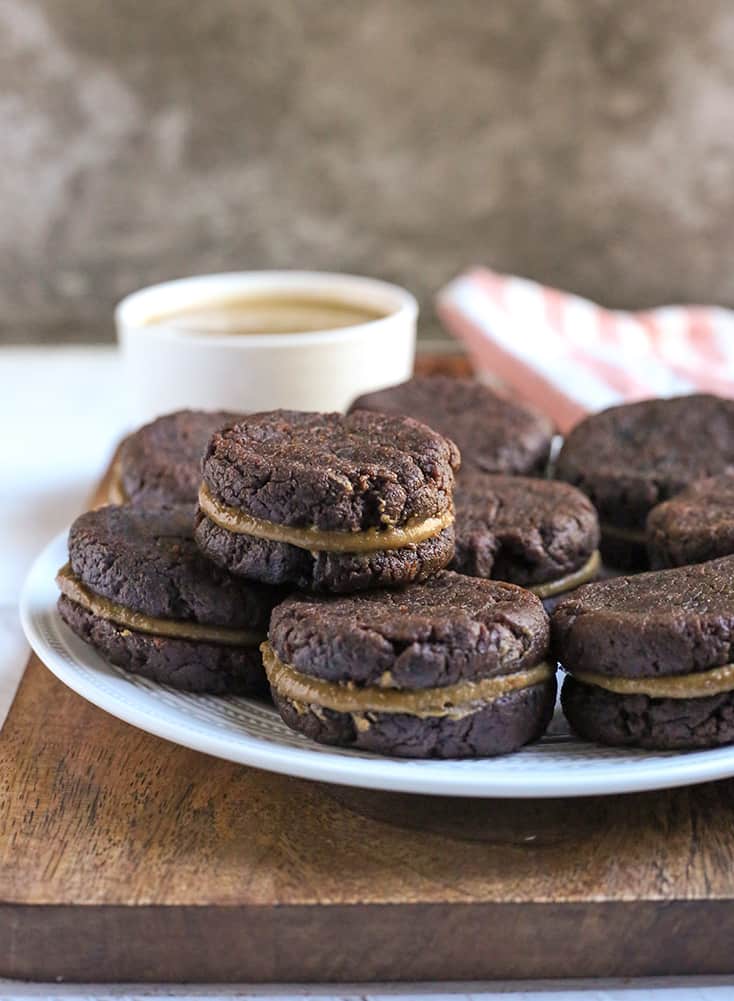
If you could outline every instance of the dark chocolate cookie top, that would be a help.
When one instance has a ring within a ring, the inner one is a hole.
[[[357,531],[403,524],[411,518],[424,519],[441,514],[451,507],[454,473],[460,462],[455,444],[413,419],[363,412],[348,415],[312,413],[283,410],[250,415],[233,427],[212,436],[203,465],[204,481],[217,499],[254,517],[289,526],[313,526],[322,530]]]
[[[273,611],[268,639],[279,658],[301,672],[333,682],[352,682],[358,685],[390,684],[402,688],[427,688],[524,670],[545,659],[548,643],[548,621],[539,598],[515,585],[466,577],[446,570],[422,584],[395,591],[375,591],[339,598],[327,598],[293,595]]]
[[[527,587],[557,579],[580,569],[596,550],[600,538],[596,512],[586,496],[568,484],[548,480],[487,474],[477,470],[468,470],[462,474],[455,491],[456,519],[456,553],[452,567],[460,572],[474,576],[507,580]]]
[[[562,665],[569,670],[627,677],[643,677],[687,674],[734,662],[734,557],[724,557],[707,563],[599,581],[581,587],[556,607],[551,618],[553,647]]]
[[[200,552],[193,539],[192,513],[188,506],[174,509],[149,509],[126,505],[105,507],[83,514],[73,523],[69,535],[69,557],[74,576],[91,591],[127,608],[154,617],[257,630],[266,628],[271,607],[281,596],[280,592],[232,576],[206,559]]]
[[[121,446],[117,461],[118,482],[124,497],[132,503],[155,505],[195,504],[201,480],[201,461],[212,434],[217,430],[240,419],[243,415],[225,411],[210,412],[185,410],[163,416],[144,426],[127,437]]]
[[[599,512],[601,520],[624,527],[643,528],[649,509],[676,494],[694,480],[715,474],[734,466],[734,401],[710,395],[692,395],[667,399],[656,399],[612,408],[587,418],[574,428],[564,443],[556,465],[556,476],[577,486],[589,496]]]
[[[674,498],[654,507],[648,516],[646,530],[648,550],[651,564],[654,568],[672,567],[701,562],[725,555],[734,554],[734,473],[723,473],[717,476],[695,482]]]
[[[514,474],[541,472],[547,464],[553,432],[552,424],[547,418],[526,407],[502,398],[476,380],[439,376],[418,376],[405,383],[359,397],[352,405],[351,410],[364,409],[394,414],[405,414],[424,422],[455,441],[461,453],[463,470],[474,467],[490,472]]]

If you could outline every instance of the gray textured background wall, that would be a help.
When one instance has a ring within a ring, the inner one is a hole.
[[[424,332],[435,333],[429,302],[432,292],[464,266],[481,261],[569,287],[614,305],[643,305],[672,300],[734,301],[734,5],[728,0],[301,0],[114,0],[0,0],[0,337],[6,341],[109,339],[113,301],[143,283],[198,271],[258,267],[332,268],[388,276],[417,290],[426,305]]]

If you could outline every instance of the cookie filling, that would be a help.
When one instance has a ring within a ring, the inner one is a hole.
[[[61,593],[94,614],[133,631],[160,636],[236,646],[257,646],[263,639],[263,634],[252,631],[207,625],[188,621],[179,621],[152,617],[125,607],[92,592],[75,577],[70,565],[66,564],[57,574],[56,581]]]
[[[620,695],[644,695],[651,698],[684,699],[701,698],[734,691],[734,664],[728,664],[709,670],[691,674],[676,676],[633,678],[611,677],[589,672],[573,672],[573,677],[586,684],[595,686]]]
[[[541,584],[527,588],[542,599],[553,596],[575,588],[596,578],[601,565],[600,551],[595,550],[585,564],[578,570],[557,579]]]
[[[313,707],[351,714],[374,713],[406,714],[420,718],[441,717],[461,718],[471,714],[508,693],[542,683],[550,679],[555,672],[549,664],[544,662],[526,670],[507,675],[462,682],[447,686],[413,690],[379,687],[359,687],[348,683],[344,684],[328,682],[302,674],[289,665],[281,661],[269,643],[265,641],[260,647],[267,676],[272,687],[303,712]]]
[[[600,526],[602,537],[606,536],[607,538],[632,543],[645,545],[646,540],[646,535],[644,529],[639,529],[613,525],[603,522]]]
[[[113,463],[110,475],[110,480],[108,490],[108,502],[111,504],[125,504],[130,500],[123,488],[120,464],[119,458],[116,458]]]
[[[366,553],[402,548],[420,543],[438,535],[454,522],[454,512],[452,507],[437,516],[425,519],[411,519],[401,526],[388,526],[383,529],[372,528],[362,531],[323,531],[313,527],[303,528],[283,525],[254,517],[242,511],[224,504],[212,495],[206,484],[202,484],[199,494],[199,504],[202,511],[213,523],[230,532],[288,544],[313,552]]]

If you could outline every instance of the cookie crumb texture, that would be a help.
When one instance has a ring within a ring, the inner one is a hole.
[[[266,630],[271,608],[282,595],[278,592],[229,575],[202,555],[193,538],[193,511],[187,507],[152,509],[128,505],[101,508],[82,514],[72,525],[69,535],[69,558],[74,575],[93,592],[134,611],[153,617],[187,621],[228,628]]]
[[[701,394],[674,398],[650,400],[614,407],[586,418],[571,431],[563,445],[556,464],[556,477],[580,488],[594,503],[602,523],[644,530],[646,515],[653,506],[672,497],[693,481],[722,472],[734,464],[734,401],[710,395]]]
[[[314,707],[297,706],[273,691],[274,701],[283,721],[291,728],[320,743],[374,752],[394,757],[457,759],[495,756],[512,752],[542,736],[553,716],[556,694],[556,683],[554,677],[547,682],[507,694],[459,720],[447,717],[419,718],[404,714],[374,713],[355,715]]]
[[[549,639],[548,620],[538,597],[512,584],[471,578],[446,570],[419,586],[333,598],[295,594],[273,610],[268,639],[277,657],[297,672],[336,685],[390,688],[412,691],[443,687],[527,670],[546,660]],[[273,697],[285,724],[317,741],[402,757],[463,758],[507,753],[542,735],[553,714],[556,686],[554,674],[545,682],[510,691],[461,715],[420,716],[402,712],[369,711],[353,713],[329,709],[321,705],[297,703],[273,688]]]
[[[349,533],[403,526],[412,519],[422,520],[444,514],[452,509],[454,477],[460,458],[455,445],[416,420],[366,413],[343,415],[278,411],[255,415],[211,439],[203,468],[206,485],[216,499],[253,517],[280,525]],[[306,589],[345,593],[373,587],[391,587],[424,580],[450,563],[454,550],[453,524],[420,543],[397,549],[365,553],[312,552],[290,544],[232,532],[217,525],[200,510],[197,515],[195,537],[201,549],[209,558],[232,573],[272,585],[288,583]]]
[[[686,750],[710,748],[734,743],[734,692],[693,699],[655,699],[642,695],[620,695],[567,676],[563,683],[561,700],[564,713],[574,731],[584,739],[613,746],[631,746],[654,750]]]
[[[457,443],[460,451],[464,470],[471,467],[494,473],[541,475],[547,467],[554,427],[546,417],[523,405],[504,399],[476,380],[439,376],[418,376],[402,384],[359,397],[351,406],[350,412],[364,409],[393,414],[404,414],[424,422]]]
[[[387,675],[395,687],[409,689],[438,687],[526,670],[546,659],[549,635],[548,618],[538,597],[509,583],[480,580],[445,571],[421,585],[398,590],[329,598],[295,594],[273,610],[268,639],[280,660],[302,673],[330,682],[366,686],[380,685]]]
[[[687,674],[734,662],[734,555],[705,563],[631,576],[623,576],[582,586],[555,608],[551,618],[553,650],[561,664],[569,670],[632,678]]]
[[[93,594],[148,617],[265,634],[273,605],[282,598],[282,593],[230,576],[202,556],[192,537],[192,511],[188,506],[158,509],[129,505],[104,507],[81,515],[73,524],[69,534],[69,560],[74,577]],[[62,594],[58,606],[62,618],[72,630],[114,664],[141,676],[187,691],[220,694],[255,694],[267,691],[260,653],[256,646],[240,647],[216,642],[146,634],[114,623]]]
[[[452,568],[463,574],[509,581],[527,587],[549,582],[579,570],[589,559],[598,546],[599,530],[597,516],[592,504],[584,494],[568,484],[540,479],[492,475],[468,469],[462,475],[456,487],[456,551]]]
[[[260,519],[282,525],[349,532],[403,525],[411,519],[427,519],[451,508],[454,478],[460,459],[456,445],[415,420],[367,413],[348,415],[279,411],[250,415],[237,425],[212,437],[203,464],[203,477],[212,495],[223,503]]]
[[[651,566],[656,569],[703,562],[734,553],[734,473],[726,473],[695,482],[674,498],[655,507],[648,516],[646,532],[648,552]]]
[[[201,462],[212,433],[241,419],[243,415],[227,411],[198,411],[184,410],[165,415],[146,425],[127,437],[121,446],[116,463],[119,486],[124,498],[135,504],[153,506],[183,504],[195,506],[201,478]]]
[[[454,526],[447,527],[438,535],[415,545],[363,554],[311,552],[289,544],[226,531],[199,513],[196,523],[195,538],[202,552],[216,564],[233,574],[272,586],[289,584],[300,589],[319,592],[348,593],[379,587],[390,588],[423,581],[447,566],[454,555]]]
[[[76,635],[96,649],[106,660],[137,675],[188,692],[216,694],[265,695],[268,690],[260,653],[257,647],[236,647],[149,635],[133,631],[99,617],[62,595],[58,602],[59,614]]]

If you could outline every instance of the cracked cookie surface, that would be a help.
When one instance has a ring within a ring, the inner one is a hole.
[[[644,569],[648,564],[645,543],[645,520],[651,508],[675,495],[695,480],[714,475],[734,466],[734,401],[706,394],[650,400],[614,407],[588,417],[579,423],[567,437],[556,462],[555,476],[578,487],[589,497],[599,513],[602,532],[602,553],[608,565],[626,569]]]
[[[230,572],[270,584],[289,583],[303,589],[343,593],[374,587],[392,587],[422,580],[448,565],[454,552],[453,507],[454,472],[459,468],[459,454],[455,444],[413,419],[362,412],[349,415],[276,411],[253,415],[211,439],[203,465],[204,489],[197,514],[195,537],[204,554]],[[300,546],[277,537],[277,529],[285,527],[309,531],[308,541]],[[392,547],[388,533],[403,531],[405,540],[427,522],[429,536]],[[354,541],[354,551],[330,551],[327,533],[342,533],[339,543]],[[247,524],[238,532],[237,515],[256,520],[265,537],[249,533]],[[360,533],[371,533],[369,548],[359,551]],[[211,510],[211,500],[224,507],[229,520],[222,520],[221,508]],[[319,546],[319,532],[325,533],[324,544]]]
[[[546,663],[549,621],[538,598],[513,584],[470,578],[446,570],[421,586],[335,598],[293,595],[274,610],[269,631],[266,664],[276,706],[287,725],[317,741],[401,756],[456,758],[507,753],[542,735],[552,716],[556,692],[555,670]],[[495,679],[490,695],[487,679]]]
[[[402,384],[359,397],[351,406],[350,411],[363,409],[393,414],[405,414],[422,421],[453,440],[461,452],[463,469],[478,468],[488,472],[515,474],[542,473],[547,465],[554,428],[547,418],[529,408],[503,398],[476,380],[439,376],[417,376]]]
[[[734,556],[696,565],[619,577],[584,585],[556,606],[551,618],[553,649],[562,665],[569,670],[632,678],[687,674],[734,662]]]
[[[69,562],[76,578],[93,592],[128,608],[152,617],[187,621],[233,628],[266,629],[271,608],[280,593],[228,574],[203,556],[193,538],[193,513],[189,507],[152,509],[113,505],[85,513],[74,522],[69,533]]]
[[[646,532],[648,553],[652,568],[664,568],[702,562],[734,553],[734,473],[724,473],[694,483],[672,499],[654,507],[647,517]]]
[[[388,671],[395,687],[424,688],[521,671],[543,660],[548,646],[548,619],[538,598],[515,585],[466,577],[446,570],[419,586],[333,598],[304,595],[292,595],[273,611],[268,638],[280,659],[304,673],[338,683],[351,682],[360,685],[376,685]]]
[[[524,586],[541,584],[567,575],[581,568],[596,550],[599,540],[598,520],[593,506],[583,493],[568,484],[548,480],[497,475],[468,470],[460,478],[455,491],[456,521],[456,551],[452,566],[456,571],[473,576],[505,580]]]
[[[734,555],[705,563],[598,582],[582,587],[558,605],[551,616],[552,650],[567,673],[562,690],[562,708],[573,729],[583,737],[612,745],[627,745],[666,750],[716,746],[734,741],[734,693],[731,676],[734,659]]]
[[[191,507],[153,509],[128,505],[100,508],[82,515],[72,525],[69,536],[69,565],[57,577],[62,593],[58,602],[59,613],[69,627],[111,663],[148,678],[187,691],[220,694],[254,694],[268,692],[258,644],[266,632],[271,609],[283,593],[233,577],[204,558],[193,540]]]
[[[184,410],[162,416],[129,435],[121,445],[115,465],[116,482],[114,486],[120,495],[115,500],[125,500],[137,504],[153,506],[187,504],[195,507],[201,478],[201,462],[210,438],[215,431],[237,421],[244,415],[226,411],[215,412]]]
[[[203,479],[215,498],[256,518],[282,525],[351,532],[402,525],[411,519],[430,518],[451,507],[454,473],[460,464],[457,446],[418,421],[374,414],[322,414],[283,410],[251,415],[228,430],[213,435],[203,462]]]

